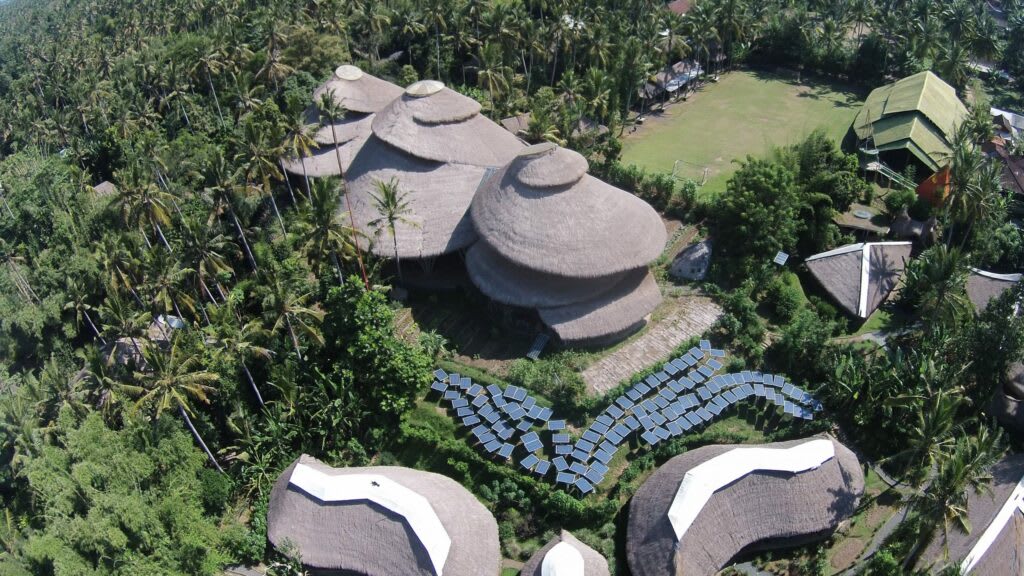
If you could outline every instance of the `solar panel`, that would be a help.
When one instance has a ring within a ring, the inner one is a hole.
[[[613,429],[615,433],[623,437],[627,436],[629,434],[630,430],[629,426],[624,423],[621,423],[616,425]]]
[[[683,385],[686,390],[693,389],[695,385],[696,385],[694,381],[687,377],[681,377],[678,382]]]
[[[613,443],[606,439],[600,445],[598,449],[599,451],[603,451],[608,452],[614,454],[617,448]]]
[[[642,433],[641,436],[644,441],[653,446],[657,444],[661,439],[651,431],[648,430]]]
[[[504,458],[509,458],[512,454],[514,448],[513,444],[505,443],[498,449],[498,455]]]
[[[583,439],[578,440],[574,446],[578,450],[582,450],[588,453],[593,450],[595,445],[593,440]]]
[[[626,393],[626,397],[635,402],[642,398],[642,394],[635,389],[629,389]]]
[[[668,374],[666,372],[662,371],[654,374],[655,379],[660,383],[666,382],[670,379]]]
[[[774,379],[774,383],[776,387],[782,387],[785,382],[785,380],[783,376],[779,375],[775,375]]]
[[[732,403],[738,399],[732,390],[726,390],[722,395],[727,402]]]
[[[580,462],[574,462],[569,465],[569,470],[577,474],[584,474],[589,470],[586,466]]]
[[[659,396],[653,399],[653,403],[655,404],[655,410],[651,410],[653,411],[660,410],[666,408],[671,403],[663,397]]]
[[[505,389],[503,393],[504,396],[509,399],[514,399],[515,395],[515,391],[517,390],[517,387],[513,385],[508,385]]]
[[[681,359],[682,358],[677,358],[670,363],[676,368],[675,373],[681,373],[689,367],[689,364]]]
[[[574,484],[582,493],[586,494],[593,491],[594,489],[593,485],[587,480],[582,478],[575,481]]]
[[[537,419],[541,421],[545,421],[545,422],[549,420],[553,413],[552,409],[546,407],[542,409],[540,414]]]
[[[601,414],[594,420],[597,422],[606,425],[606,426],[610,425],[615,421],[611,417],[605,414]]]
[[[480,443],[485,445],[496,441],[500,444],[500,441],[498,441],[496,435],[489,431],[483,434],[478,437]]]
[[[670,362],[666,362],[662,367],[662,371],[666,372],[669,375],[673,375],[679,372],[679,368]]]
[[[671,436],[668,430],[659,426],[652,431],[659,439],[664,440],[668,439]]]
[[[632,430],[636,430],[640,426],[639,422],[636,417],[631,415],[626,418],[623,422]]]
[[[443,392],[447,389],[447,385],[442,382],[438,381],[434,381],[430,387],[433,391]]]
[[[460,389],[464,390],[468,390],[472,385],[472,380],[468,377],[461,377],[459,383]]]
[[[477,384],[472,384],[467,391],[467,395],[474,396],[478,396],[485,389],[481,385]]]
[[[572,452],[571,457],[578,461],[583,462],[589,460],[590,455],[588,451],[577,448]]]
[[[624,438],[614,430],[610,430],[606,435],[606,438],[614,444],[620,444]]]
[[[445,371],[441,369],[436,369],[433,373],[434,378],[440,381],[444,381],[447,377],[447,375]]]
[[[526,416],[526,412],[521,405],[513,404],[512,409],[508,412],[509,416],[516,420],[520,420]]]
[[[689,431],[694,425],[686,418],[680,418],[678,421],[679,426],[682,428],[683,432]]]
[[[702,375],[706,378],[710,378],[714,374],[714,370],[712,370],[709,366],[705,365],[701,365],[697,370]]]
[[[702,407],[697,409],[696,413],[702,420],[706,421],[710,421],[712,419],[712,415],[706,408]]]
[[[537,464],[534,473],[539,476],[543,476],[547,473],[551,466],[550,462],[546,460],[540,460]]]
[[[496,396],[492,398],[493,404],[498,408],[502,408],[508,404],[508,401],[502,396]]]
[[[592,430],[588,430],[582,434],[584,440],[595,443],[600,441],[600,435]]]
[[[518,388],[516,392],[515,399],[520,402],[524,401],[528,395],[528,391],[522,388]]]
[[[527,452],[534,452],[542,448],[543,444],[538,440],[533,440],[535,441],[525,442],[524,440],[523,445]]]
[[[457,373],[449,373],[448,378],[449,382],[454,386],[458,386],[461,380],[461,376]]]
[[[649,411],[642,405],[637,405],[632,410],[633,414],[638,417],[645,417]]]
[[[651,412],[660,409],[660,407],[655,399],[646,399],[642,404],[644,408],[645,408],[647,412]]]
[[[464,418],[473,415],[473,410],[468,407],[459,407],[456,412],[456,416],[459,418]]]
[[[486,414],[481,413],[485,420],[492,424],[501,418],[497,411],[493,411]]]
[[[689,421],[692,426],[697,426],[702,423],[702,419],[694,413],[692,412],[685,415],[686,420]]]
[[[556,454],[561,455],[568,455],[572,453],[573,449],[570,444],[559,444],[554,447]]]
[[[599,435],[603,435],[607,433],[610,427],[608,425],[598,422],[594,422],[590,429]]]
[[[558,430],[564,430],[566,426],[565,420],[552,420],[548,422],[548,429],[553,431]]]
[[[472,400],[472,405],[479,409],[483,406],[488,403],[488,397],[485,395],[479,395]]]
[[[565,458],[561,456],[556,456],[552,461],[553,464],[558,471],[563,471],[568,469],[569,465]]]
[[[617,419],[622,417],[624,413],[623,409],[618,406],[613,404],[608,407],[606,411],[613,419]]]
[[[702,387],[697,389],[697,393],[702,401],[706,401],[710,399],[712,395],[710,391],[706,387]]]
[[[525,432],[532,427],[532,423],[528,420],[520,420],[515,428],[521,432]]]
[[[463,408],[469,406],[469,401],[464,398],[456,398],[452,403],[452,408]]]
[[[679,436],[683,431],[681,426],[678,422],[673,420],[668,422],[666,426],[672,436]]]
[[[675,398],[675,394],[672,390],[668,388],[664,388],[659,392],[659,396],[667,400],[671,400]]]
[[[543,410],[540,406],[535,405],[529,409],[528,414],[527,412],[527,417],[533,420],[539,420]]]
[[[649,416],[644,416],[639,419],[640,424],[642,425],[645,430],[649,430],[656,426],[654,422]]]
[[[780,266],[784,266],[788,260],[789,256],[786,252],[779,251],[773,259],[773,263]]]
[[[707,361],[707,365],[713,370],[717,371],[723,368],[723,364],[717,360],[712,358]]]
[[[705,340],[703,339],[699,341],[699,346],[701,350],[710,350],[711,348],[711,344],[709,340]]]
[[[658,386],[660,382],[655,378],[653,374],[648,376],[644,379],[645,383],[652,388]]]
[[[612,459],[614,455],[614,451],[599,450],[594,454],[594,458],[598,461],[602,463],[607,465]]]
[[[565,433],[557,433],[552,435],[552,441],[555,443],[570,443],[570,438],[569,434]]]
[[[650,386],[643,382],[639,382],[634,388],[643,395],[649,392],[651,388]]]
[[[496,440],[492,440],[485,444],[484,448],[489,452],[493,453],[500,449],[502,445],[501,441],[494,439]]]
[[[520,463],[523,467],[528,470],[532,469],[537,463],[540,459],[535,455],[531,454],[522,459]]]
[[[481,424],[474,427],[471,431],[472,435],[473,434],[478,438],[489,431],[489,427],[485,425]]]
[[[791,396],[792,394],[793,388],[792,384],[787,383],[782,387],[782,391],[784,395]]]
[[[665,419],[669,420],[673,420],[678,417],[678,414],[673,406],[671,405],[662,410],[661,414]]]
[[[674,393],[678,395],[684,391],[685,387],[681,383],[676,380],[670,380],[667,385],[667,389]]]
[[[705,387],[712,393],[716,393],[722,388],[718,383],[718,377],[716,376],[705,383]]]
[[[536,403],[536,399],[531,396],[527,396],[522,403],[523,408],[528,411],[535,407]]]
[[[760,397],[764,397],[765,393],[765,388],[763,384],[755,384],[754,387],[754,395]]]
[[[715,403],[711,401],[705,408],[712,414],[716,416],[720,413],[722,409]]]
[[[485,387],[487,391],[491,396],[498,396],[502,395],[502,389],[496,385],[492,384]]]
[[[593,462],[590,466],[591,471],[595,471],[600,474],[603,475],[607,474],[609,468],[604,464],[600,462]]]
[[[655,424],[659,426],[665,423],[667,419],[661,414],[656,412],[651,414],[650,418]]]
[[[699,383],[704,382],[706,378],[700,373],[696,371],[688,373],[688,377],[694,381],[695,383]]]
[[[604,478],[604,474],[601,473],[595,470],[591,469],[583,476],[595,486],[599,484]]]
[[[556,483],[560,483],[570,485],[575,481],[575,475],[567,472],[559,472],[556,477]]]
[[[514,429],[507,427],[497,433],[498,437],[503,440],[507,440],[513,436],[515,432]]]
[[[723,350],[719,349],[711,349],[709,352],[711,356],[717,358],[721,358],[725,357],[725,353]]]

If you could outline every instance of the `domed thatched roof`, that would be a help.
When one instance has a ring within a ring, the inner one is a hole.
[[[267,534],[271,544],[279,548],[289,541],[296,547],[304,565],[316,572],[437,576],[471,576],[499,573],[501,559],[496,522],[487,509],[459,484],[444,476],[400,467],[332,468],[304,454],[281,474],[271,492],[267,516]],[[344,489],[332,485],[331,478],[346,477]],[[348,500],[345,495],[354,493],[361,499]],[[292,476],[301,472],[301,482]],[[357,483],[358,491],[350,490]]]
[[[645,266],[659,256],[666,242],[665,228],[654,209],[636,196],[616,188],[586,174],[586,160],[575,152],[549,143],[528,147],[506,166],[487,178],[471,207],[474,225],[480,235],[497,253],[514,263],[533,270],[570,277],[600,277]]]
[[[578,540],[570,532],[562,530],[559,535],[554,536],[547,544],[536,552],[523,566],[520,572],[520,576],[549,576],[553,570],[558,576],[562,574],[553,564],[560,559],[548,553],[557,547],[555,555],[569,557],[565,564],[573,563],[576,567],[582,562],[583,572],[577,576],[609,576],[610,572],[607,561],[601,554]],[[548,570],[544,571],[544,564],[547,557],[552,556],[548,561]],[[570,551],[564,548],[571,547]]]
[[[427,80],[415,83],[385,108],[379,111],[373,121],[373,132],[379,138],[397,148],[419,158],[441,162],[450,162],[480,166],[500,166],[508,162],[524,146],[521,142],[494,122],[480,114],[480,105],[474,100],[445,87],[439,82]]]
[[[387,144],[374,136],[367,141],[353,161],[346,174],[347,190],[350,195],[354,219],[359,230],[373,241],[372,252],[383,257],[394,257],[394,245],[385,224],[371,227],[370,223],[381,218],[373,197],[379,194],[376,182],[388,183],[394,177],[408,206],[408,213],[396,225],[398,251],[401,258],[429,258],[464,248],[475,242],[476,236],[468,215],[468,207],[485,173],[485,168],[463,164],[447,164],[424,160],[410,155]]]
[[[355,140],[365,141],[372,133],[372,124],[373,114],[348,114],[344,117],[332,124],[328,123],[323,124],[313,135],[313,140],[323,146],[333,146],[336,138],[339,145],[347,144]]]
[[[619,273],[599,279],[585,278],[573,278],[539,272],[513,264],[496,253],[485,242],[478,242],[469,249],[466,258],[467,270],[474,284],[488,297],[501,303],[528,308],[565,306],[593,299],[606,292],[632,274],[639,272],[642,278],[647,269],[642,269]]]
[[[945,535],[940,525],[932,540],[921,556],[917,568],[930,570],[937,573],[945,566],[958,564],[967,568],[963,573],[974,575],[1015,575],[1024,574],[1024,507],[1024,454],[1014,454],[1003,458],[989,469],[992,479],[986,490],[979,493],[969,489],[967,493],[967,516],[971,529],[969,534],[952,526]]]
[[[286,171],[297,176],[320,177],[339,176],[341,173],[338,162],[340,156],[341,164],[341,169],[347,172],[354,158],[371,134],[369,127],[372,116],[368,116],[356,122],[349,123],[346,127],[347,140],[343,140],[339,133],[339,145],[337,149],[332,145],[324,145],[313,150],[310,155],[302,159],[294,159],[285,157],[282,161],[283,166]],[[363,134],[358,134],[356,130],[363,130]]]
[[[378,78],[364,72],[357,67],[350,65],[342,65],[337,68],[330,79],[313,92],[313,104],[317,105],[323,95],[333,91],[333,98],[336,103],[347,111],[365,114],[376,113],[402,94],[402,88],[390,82]]]
[[[595,346],[614,342],[640,329],[646,323],[646,317],[661,303],[661,293],[653,276],[645,267],[626,274],[623,280],[593,299],[560,307],[542,308],[538,310],[541,320],[553,330],[564,343],[580,344]]]
[[[857,458],[843,445],[827,437],[791,441],[758,446],[718,445],[706,446],[674,457],[659,468],[637,491],[630,504],[627,537],[627,552],[630,569],[635,576],[698,576],[715,574],[741,552],[772,547],[797,545],[825,537],[854,512],[863,488],[863,476]],[[688,488],[716,488],[711,493],[698,491],[706,500],[681,500],[676,497]],[[747,456],[751,448],[780,450],[778,457],[770,453]],[[701,475],[700,482],[683,484],[690,470]],[[726,483],[722,486],[705,482],[709,473]],[[767,459],[773,469],[767,470],[757,464]],[[787,467],[800,472],[780,471]],[[690,507],[676,508],[680,502]],[[810,455],[812,462],[802,462]]]

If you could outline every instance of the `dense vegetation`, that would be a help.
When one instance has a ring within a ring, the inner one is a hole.
[[[1023,79],[1024,9],[1005,1],[1011,28],[993,33],[991,18],[968,2],[764,2],[703,0],[683,19],[649,1],[489,2],[481,0],[299,1],[14,0],[0,5],[0,499],[0,569],[6,573],[63,574],[216,573],[224,564],[265,560],[265,495],[277,473],[302,451],[339,465],[423,458],[475,489],[498,514],[506,537],[531,538],[562,523],[592,526],[587,539],[613,557],[616,503],[579,501],[483,459],[450,434],[406,421],[442,343],[429,333],[421,345],[395,338],[382,265],[357,252],[339,206],[339,183],[285,181],[277,159],[311,146],[301,115],[316,85],[348,60],[403,84],[420,77],[438,77],[479,100],[493,117],[531,110],[530,140],[557,140],[587,152],[600,173],[675,215],[706,211],[723,230],[755,226],[738,202],[778,195],[780,226],[727,260],[728,318],[720,333],[757,361],[760,289],[732,281],[758,269],[763,256],[781,247],[808,253],[839,239],[825,217],[865,192],[851,177],[847,159],[817,138],[774,159],[750,159],[730,187],[737,199],[718,206],[694,206],[694,187],[617,165],[618,133],[644,81],[663,66],[689,54],[710,68],[747,61],[801,67],[867,84],[934,65],[959,87],[966,86],[969,55],[1001,57]],[[881,457],[903,438],[915,439],[917,451],[905,459],[909,477],[919,478],[922,461],[942,465],[963,452],[960,430],[981,431],[980,409],[1002,365],[953,370],[961,385],[947,394],[929,386],[946,380],[921,376],[910,389],[902,384],[907,368],[962,366],[953,355],[994,335],[1018,334],[996,317],[955,314],[952,321],[913,330],[898,349],[917,349],[913,364],[828,345],[838,325],[825,306],[801,309],[780,283],[763,283],[782,335],[766,356],[811,383],[871,372],[871,403],[900,398],[908,418],[886,422],[897,430],[865,427],[864,446]],[[995,237],[967,202],[950,215],[951,242],[989,264],[1020,265],[1020,242],[1002,221]],[[543,389],[545,379],[565,368],[539,366],[512,375],[582,415],[590,408],[572,377],[555,389]],[[684,446],[729,437],[695,438],[669,445],[628,465],[616,495],[626,498],[643,472]],[[937,433],[909,425],[935,403],[954,419]],[[608,139],[573,131],[584,116],[611,127]],[[925,302],[945,304],[923,289],[908,306],[927,319]],[[151,324],[162,315],[183,318],[183,329]],[[115,194],[99,194],[91,187],[104,179],[117,185]],[[851,425],[871,415],[850,405]],[[829,405],[845,408],[851,396],[837,393]],[[507,554],[518,555],[514,538],[505,538]]]

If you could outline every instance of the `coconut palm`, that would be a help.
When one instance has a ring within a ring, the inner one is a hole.
[[[318,179],[313,185],[312,200],[302,215],[304,229],[300,231],[299,241],[306,253],[312,268],[317,275],[321,275],[324,264],[329,258],[335,267],[340,284],[345,281],[339,258],[339,252],[347,258],[355,255],[356,247],[351,243],[352,231],[345,223],[347,215],[338,212],[339,198],[339,182],[328,179]]]
[[[236,315],[238,311],[225,307],[217,318],[217,321],[206,328],[207,338],[206,343],[215,347],[217,351],[229,360],[238,362],[261,408],[265,405],[262,395],[248,366],[248,361],[259,359],[270,359],[272,354],[270,350],[258,343],[268,340],[269,333],[258,321],[254,320],[240,326]]]
[[[119,338],[128,338],[136,354],[136,360],[144,359],[143,350],[146,346],[139,346],[139,337],[149,325],[152,319],[151,313],[144,311],[139,311],[132,308],[120,296],[114,289],[108,289],[106,297],[98,310],[104,331],[112,336],[113,341]],[[117,350],[115,345],[111,350],[111,355]]]
[[[970,303],[966,295],[965,288],[968,271],[966,263],[960,250],[939,244],[922,253],[919,257],[908,264],[904,282],[904,296],[914,307],[920,317],[946,325],[950,325],[970,311]]]
[[[317,126],[306,123],[305,111],[301,111],[289,116],[285,126],[286,136],[284,143],[284,149],[289,158],[301,162],[307,198],[311,200],[310,193],[310,181],[306,171],[306,158],[311,155],[313,149],[317,147],[317,142],[312,138]]]
[[[236,196],[249,189],[247,187],[241,186],[235,176],[229,169],[226,161],[223,156],[218,154],[212,161],[213,184],[203,190],[212,199],[212,209],[207,223],[208,227],[213,226],[216,220],[227,213],[235,228],[253,272],[257,272],[259,270],[242,226],[234,207]]]
[[[400,190],[399,184],[396,178],[392,177],[388,182],[377,180],[373,183],[377,192],[371,194],[371,200],[379,216],[368,224],[375,228],[378,237],[382,228],[392,237],[397,270],[401,281],[402,276],[396,228],[397,224],[401,223],[411,226],[418,226],[415,222],[407,217],[412,213],[407,197],[407,193]]]
[[[319,326],[325,314],[306,305],[312,294],[297,294],[286,285],[278,277],[273,276],[263,288],[264,293],[261,302],[264,312],[264,317],[270,326],[270,333],[275,334],[287,330],[298,360],[303,361],[299,338],[300,333],[322,346],[324,342]]]
[[[168,351],[164,351],[157,347],[149,346],[143,351],[147,370],[135,372],[135,378],[140,384],[139,396],[135,403],[135,409],[145,409],[153,420],[159,419],[165,410],[176,410],[182,418],[198,443],[216,469],[223,473],[223,470],[193,424],[191,417],[194,413],[192,409],[192,402],[209,403],[208,394],[213,390],[212,385],[217,382],[218,376],[214,373],[201,369],[201,358],[199,354],[182,346],[180,337],[174,337]]]
[[[76,326],[81,326],[83,320],[88,324],[96,337],[105,346],[106,342],[93,320],[89,312],[95,309],[88,301],[89,293],[78,279],[69,277],[67,287],[67,295],[70,300],[64,304],[64,311],[70,310],[74,311],[75,316]]]

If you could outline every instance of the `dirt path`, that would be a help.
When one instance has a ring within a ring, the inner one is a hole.
[[[590,394],[596,395],[605,393],[634,374],[664,359],[678,346],[690,338],[700,335],[713,325],[722,313],[721,309],[706,296],[683,296],[678,302],[678,306],[654,326],[648,328],[646,333],[588,367],[582,374]]]

